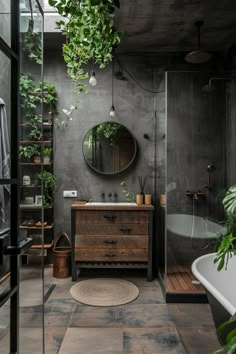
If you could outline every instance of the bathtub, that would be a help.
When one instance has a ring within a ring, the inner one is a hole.
[[[200,257],[195,260],[192,265],[192,271],[194,275],[202,284],[206,290],[213,317],[216,327],[217,327],[222,323],[227,320],[236,313],[236,283],[235,279],[236,265],[236,256],[232,257],[229,262],[226,270],[217,271],[217,267],[214,263],[214,260],[216,253],[212,253]],[[224,333],[220,339],[222,343],[224,343],[226,334],[228,333]],[[236,328],[235,323],[232,328]]]
[[[167,230],[179,236],[188,238],[192,237],[198,239],[212,239],[216,238],[218,234],[224,230],[224,227],[216,223],[204,218],[199,216],[195,216],[184,214],[167,214]],[[193,228],[193,234],[191,233]]]
[[[199,216],[195,216],[184,214],[168,214],[166,226],[167,228],[167,256],[169,265],[181,264],[184,265],[191,265],[195,259],[204,254],[214,252],[215,240],[224,230],[222,226],[218,224]]]

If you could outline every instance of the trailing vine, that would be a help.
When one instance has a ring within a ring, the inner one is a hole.
[[[63,46],[63,54],[64,60],[67,66],[67,72],[73,81],[74,103],[68,110],[64,108],[63,112],[67,115],[68,120],[72,120],[72,114],[74,110],[78,108],[78,103],[79,94],[88,92],[86,83],[84,81],[89,75],[83,66],[91,60],[101,68],[103,68],[112,61],[112,55],[114,47],[116,47],[120,41],[121,33],[114,30],[114,12],[115,6],[119,7],[119,0],[49,0],[49,5],[55,7],[60,15],[68,20],[61,20],[57,22],[57,28],[61,30],[62,34],[66,36],[66,42]]]

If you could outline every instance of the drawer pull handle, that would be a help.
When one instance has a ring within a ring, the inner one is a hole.
[[[107,244],[113,244],[111,245],[117,244],[117,241],[113,240],[105,240],[104,243]]]
[[[130,232],[132,231],[132,228],[120,228],[120,231],[129,233]]]
[[[110,221],[114,221],[117,217],[116,215],[104,215],[104,218]]]
[[[115,254],[107,254],[104,256],[109,257],[115,257],[117,255]]]

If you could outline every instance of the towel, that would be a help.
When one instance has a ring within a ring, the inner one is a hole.
[[[10,179],[10,148],[9,137],[7,117],[4,100],[0,97],[0,179]],[[10,185],[0,185],[0,225],[6,222],[6,212],[9,205],[10,199]]]

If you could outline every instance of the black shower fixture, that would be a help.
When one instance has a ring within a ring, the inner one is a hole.
[[[236,77],[211,77],[208,82],[207,84],[202,87],[202,91],[206,93],[210,93],[215,90],[215,86],[213,85],[213,81],[219,81],[217,80],[225,81],[229,81],[235,79],[236,79]]]
[[[198,41],[198,49],[189,53],[185,56],[185,61],[192,64],[203,64],[209,62],[212,56],[210,53],[202,49],[201,50],[200,34],[200,30],[202,26],[205,23],[202,21],[198,21],[194,23],[197,29]]]

